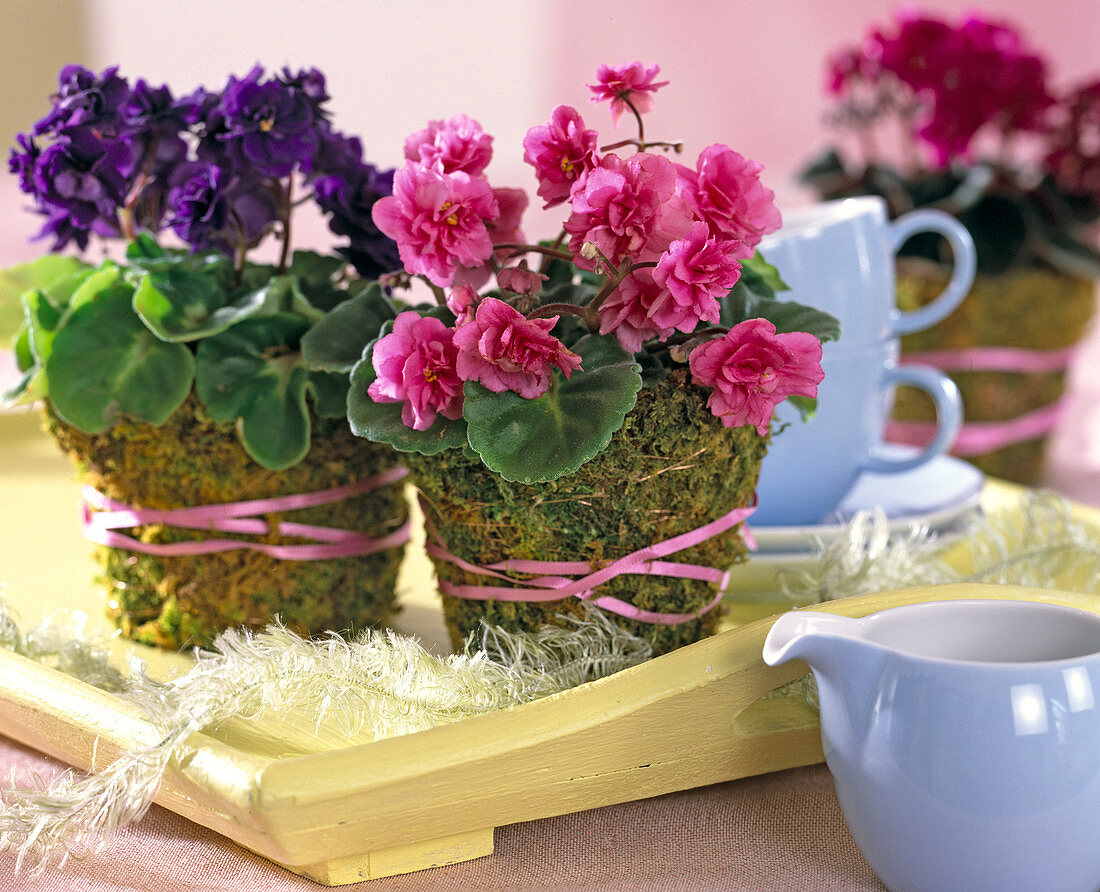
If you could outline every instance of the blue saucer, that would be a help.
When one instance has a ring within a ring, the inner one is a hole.
[[[827,522],[815,525],[785,526],[756,525],[749,521],[759,547],[758,553],[775,552],[802,552],[810,550],[816,541],[827,541],[843,531],[849,519],[860,510],[881,509],[890,522],[891,530],[903,530],[917,522],[936,532],[948,529],[978,510],[984,479],[983,473],[973,465],[945,454],[911,471],[889,474],[865,472],[857,481]],[[912,447],[890,445],[887,451],[911,455]]]

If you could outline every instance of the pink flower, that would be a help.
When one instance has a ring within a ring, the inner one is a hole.
[[[544,199],[546,208],[559,204],[568,199],[573,185],[583,173],[597,164],[598,135],[596,131],[586,129],[579,113],[571,106],[559,105],[553,110],[549,123],[530,128],[524,138],[524,160],[534,167],[539,183],[537,194]]]
[[[729,291],[740,278],[741,268],[738,257],[743,256],[742,243],[736,239],[718,239],[711,237],[707,224],[700,221],[694,224],[688,236],[672,243],[653,271],[653,279],[668,292],[669,297],[659,309],[650,310],[654,321],[662,328],[673,327],[684,332],[693,331],[698,321],[718,322],[720,310],[718,299]]]
[[[455,370],[457,352],[453,342],[453,331],[436,318],[424,317],[413,311],[405,311],[396,318],[392,332],[379,340],[373,348],[373,365],[377,378],[368,389],[369,396],[377,403],[402,403],[402,421],[406,426],[419,431],[429,430],[439,414],[453,420],[461,416],[463,400],[463,382]]]
[[[640,115],[652,110],[653,99],[651,94],[668,83],[668,81],[653,83],[660,70],[656,64],[646,69],[639,61],[614,66],[601,65],[597,72],[598,84],[588,85],[594,94],[592,101],[596,103],[609,100],[613,126],[617,126],[620,117],[627,107],[627,99]]]
[[[458,350],[457,370],[462,379],[477,381],[493,392],[513,391],[526,399],[535,399],[549,390],[552,366],[557,366],[567,378],[581,365],[580,357],[565,347],[551,332],[559,317],[529,320],[505,302],[495,298],[486,298],[478,305],[474,321],[460,328],[454,335],[454,343]]]
[[[663,340],[673,333],[675,326],[660,327],[656,322],[651,311],[670,299],[668,291],[656,283],[649,269],[640,269],[625,278],[619,286],[598,308],[599,330],[601,334],[614,333],[620,344],[630,353],[638,353],[644,341],[656,337]]]
[[[381,231],[397,242],[400,257],[408,273],[425,275],[432,283],[441,286],[451,285],[458,266],[476,267],[485,263],[492,254],[492,244],[486,223],[495,220],[501,213],[487,180],[459,171],[447,174],[411,161],[395,173],[393,194],[377,201],[372,210],[372,218]]]
[[[571,199],[573,213],[563,225],[570,236],[569,250],[575,255],[575,263],[582,268],[596,270],[596,261],[582,256],[581,249],[585,242],[593,242],[611,262],[616,264],[626,256],[634,260],[657,258],[673,239],[681,237],[690,230],[691,220],[686,208],[674,195],[677,180],[676,169],[667,158],[640,152],[624,160],[615,155],[607,155],[575,185]]]
[[[759,176],[764,167],[758,162],[747,159],[727,146],[716,144],[708,147],[699,155],[695,172],[679,165],[681,196],[697,217],[706,221],[713,234],[739,239],[744,243],[738,255],[740,259],[751,257],[756,246],[765,234],[776,231],[781,226],[781,215],[774,203],[774,193],[760,182]]]
[[[404,151],[406,159],[434,167],[444,173],[463,171],[471,176],[476,176],[482,173],[492,158],[492,137],[484,132],[478,122],[464,115],[456,115],[448,121],[431,121],[427,127],[409,136],[405,142]]]
[[[519,266],[502,268],[497,274],[497,281],[500,288],[513,293],[523,295],[535,295],[541,291],[542,283],[548,277],[528,268],[525,264]]]
[[[761,436],[766,435],[775,406],[790,395],[816,397],[818,385],[825,375],[821,366],[822,347],[817,338],[805,332],[777,334],[772,322],[758,318],[739,323],[723,337],[706,342],[693,350],[688,360],[694,383],[714,388],[706,404],[727,428],[753,424]]]
[[[499,209],[499,217],[487,223],[488,232],[493,245],[508,244],[521,244],[526,241],[521,226],[523,214],[528,206],[529,200],[525,190],[512,188],[493,188],[492,193]],[[512,249],[501,249],[496,252],[497,262],[504,263]]]
[[[446,305],[454,314],[456,318],[455,328],[460,328],[468,322],[472,321],[477,303],[477,295],[474,288],[468,285],[464,284],[453,287],[446,297]]]

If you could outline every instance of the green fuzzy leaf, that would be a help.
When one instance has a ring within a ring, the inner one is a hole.
[[[349,388],[349,379],[347,375],[322,371],[310,371],[309,376],[309,388],[312,395],[315,410],[320,417],[335,418],[344,418],[347,410],[347,396]]]
[[[65,282],[68,287],[75,284],[68,302],[68,310],[70,314],[86,304],[94,302],[107,292],[115,293],[119,287],[127,287],[121,281],[122,272],[118,266],[111,261],[105,261],[101,266],[75,281]],[[132,289],[127,288],[128,293],[132,293]],[[58,302],[55,297],[54,303]]]
[[[168,266],[156,271],[148,271],[140,275],[134,298],[134,309],[149,328],[161,339],[167,341],[191,341],[217,334],[233,325],[262,311],[271,299],[266,289],[246,291],[231,298],[221,278],[210,271],[191,269],[181,266]]]
[[[748,289],[742,289],[740,281],[721,302],[721,324],[730,328],[743,321],[754,318],[765,318],[775,325],[777,333],[808,332],[823,342],[839,339],[841,333],[839,321],[828,313],[791,301],[781,301],[751,293]]]
[[[467,382],[464,413],[469,426],[469,442],[487,465],[507,480],[529,484],[551,480],[570,474],[605,448],[634,405],[642,383],[638,365],[613,337],[588,335],[572,348],[582,357],[582,367],[568,379],[555,372],[551,389],[539,399],[527,400],[510,391],[495,394],[477,383]]]
[[[304,281],[310,284],[318,284],[331,282],[338,273],[346,266],[347,262],[341,257],[304,250],[294,250],[288,273],[299,277]]]
[[[799,395],[791,395],[785,399],[799,411],[802,422],[810,421],[816,414],[818,402],[816,398]]]
[[[377,338],[383,325],[394,318],[393,311],[382,295],[382,290],[376,282],[365,292],[340,304],[310,329],[302,339],[302,350],[309,368],[348,373],[362,357],[365,346]]]
[[[44,368],[49,381],[50,398],[57,413],[70,424],[89,434],[106,430],[123,413],[157,425],[163,424],[185,399],[191,388],[195,368],[192,354],[185,346],[161,341],[150,332],[132,311],[132,288],[117,279],[112,286],[98,290],[68,312],[63,325],[57,330]]]
[[[26,291],[34,289],[46,289],[54,283],[79,271],[90,270],[89,266],[76,258],[53,254],[47,254],[31,262],[16,265],[0,271],[0,342],[7,342],[19,329],[24,321],[20,298]]]
[[[137,234],[126,248],[126,259],[132,262],[138,262],[151,259],[161,259],[165,257],[166,253],[153,236],[145,231]]]
[[[750,291],[761,296],[774,297],[777,292],[789,290],[789,286],[784,282],[776,268],[771,264],[758,251],[750,258],[742,261],[742,279],[748,278],[748,286]]]
[[[373,363],[373,349],[376,342],[372,342],[364,352],[362,358],[351,371],[347,405],[348,418],[352,432],[358,436],[377,442],[388,443],[400,451],[432,455],[449,448],[459,448],[466,444],[466,423],[462,418],[451,420],[439,415],[427,431],[417,431],[405,425],[402,420],[402,405],[398,403],[377,403],[369,396],[368,389],[376,379]],[[383,327],[380,337],[388,333],[390,326],[389,322]]]
[[[24,294],[22,301],[28,339],[28,346],[34,362],[41,366],[48,358],[52,349],[53,339],[66,311],[65,306],[56,304],[47,294],[39,290],[32,290]]]
[[[213,419],[222,422],[236,421],[242,444],[249,455],[266,468],[280,470],[295,465],[309,450],[310,426],[306,397],[309,374],[298,351],[300,339],[306,328],[304,321],[290,314],[276,314],[246,320],[199,343],[196,359],[196,391]]]

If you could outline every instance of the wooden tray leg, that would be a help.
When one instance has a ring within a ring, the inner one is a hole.
[[[338,886],[472,860],[493,853],[493,828],[486,828],[424,842],[419,842],[306,865],[281,865],[290,871],[327,886]]]

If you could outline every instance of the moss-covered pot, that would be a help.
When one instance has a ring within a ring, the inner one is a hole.
[[[126,637],[168,648],[209,645],[220,629],[241,626],[260,628],[276,617],[301,634],[357,629],[384,622],[394,610],[394,589],[403,546],[345,559],[281,560],[253,550],[237,549],[213,554],[159,557],[111,547],[95,546],[108,594],[108,611]],[[303,461],[285,471],[268,471],[247,456],[232,427],[212,422],[193,395],[162,427],[125,419],[99,435],[87,435],[67,425],[47,410],[46,427],[77,467],[81,479],[110,498],[135,508],[168,509],[267,498],[319,491],[363,480],[400,462],[390,447],[353,437],[344,420],[314,419],[310,452]],[[408,514],[400,482],[338,502],[265,517],[274,533],[247,537],[218,532],[214,536],[278,544],[301,544],[308,540],[278,535],[278,522],[289,521],[360,532],[378,538],[401,528]],[[139,529],[119,531],[147,543],[166,543],[209,538],[210,533],[149,524]]]
[[[936,326],[902,338],[903,353],[992,347],[1055,351],[1074,345],[1084,336],[1095,307],[1095,282],[1044,269],[1026,268],[1001,275],[978,275],[971,291],[956,311]],[[1006,422],[1054,405],[1065,393],[1067,370],[1036,373],[997,371],[947,371],[960,388],[966,424]],[[1027,484],[1039,481],[1048,433],[988,452],[963,456],[989,475]],[[924,261],[905,260],[899,265],[898,304],[904,310],[914,309],[933,300],[948,278],[948,270]],[[901,421],[931,421],[935,415],[925,395],[906,387],[899,391],[893,415]]]
[[[452,555],[481,566],[508,559],[587,562],[594,567],[701,526],[752,500],[767,442],[751,427],[727,429],[705,407],[707,391],[688,384],[684,370],[673,370],[665,382],[639,392],[637,404],[605,450],[568,477],[536,485],[512,484],[456,449],[431,456],[407,455],[411,479],[421,493],[429,532],[436,531]],[[443,606],[449,632],[456,649],[485,622],[511,630],[530,630],[583,610],[575,597],[540,603],[466,599],[443,595]],[[647,611],[692,614],[712,602],[718,587],[712,583],[658,576],[621,575],[598,587],[597,596],[610,595]],[[718,624],[718,609],[679,625],[655,625],[608,614],[617,624],[649,640],[658,654],[710,635]],[[725,569],[745,559],[747,551],[739,527],[670,556],[667,560]],[[440,579],[463,585],[508,584],[468,572],[445,560],[434,560]]]

